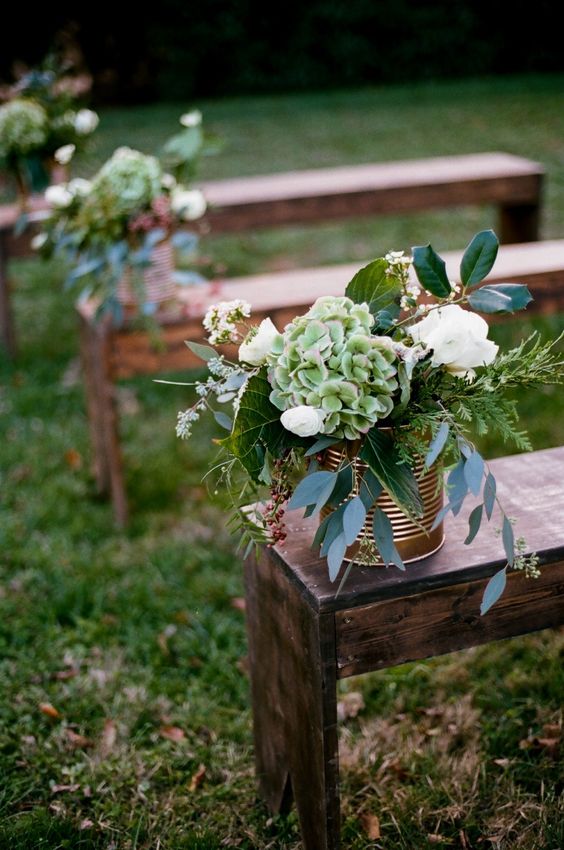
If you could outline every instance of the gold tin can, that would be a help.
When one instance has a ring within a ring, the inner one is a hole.
[[[420,457],[413,469],[418,485],[424,508],[423,516],[415,521],[403,512],[393,501],[384,490],[375,503],[388,517],[392,525],[394,542],[404,563],[411,563],[429,556],[439,550],[444,542],[443,522],[431,529],[438,513],[443,505],[442,467],[436,463],[428,470],[424,472],[424,460]],[[372,529],[374,507],[368,511],[365,523],[355,542],[347,548],[345,559],[369,566],[384,566],[383,562],[379,553],[374,544]],[[342,444],[325,450],[322,468],[333,471],[337,469],[346,454],[346,449]],[[352,461],[356,475],[355,492],[358,492],[360,482],[368,466],[356,456],[351,457],[349,448],[349,457]],[[320,512],[322,520],[334,509],[326,507]]]

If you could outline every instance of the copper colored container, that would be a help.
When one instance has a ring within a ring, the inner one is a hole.
[[[141,297],[145,303],[159,304],[174,299],[176,292],[176,286],[173,279],[174,265],[174,258],[173,247],[169,239],[165,239],[154,247],[151,256],[151,265],[135,273],[142,275],[143,287]],[[129,267],[119,282],[117,288],[117,298],[123,306],[137,306],[139,301],[136,283],[133,277],[134,273]]]
[[[431,531],[435,519],[443,504],[442,467],[436,464],[423,473],[423,458],[416,463],[413,471],[417,479],[424,508],[423,516],[416,522],[400,510],[384,490],[375,503],[389,518],[392,526],[395,545],[404,563],[411,563],[427,557],[440,549],[444,542],[443,522]],[[347,549],[345,558],[365,565],[382,566],[383,562],[374,544],[372,529],[374,507],[368,512],[364,527],[354,543]],[[342,445],[327,449],[324,454],[323,469],[336,470],[343,459],[346,450]],[[352,460],[356,473],[356,493],[363,475],[368,466],[355,456]],[[332,508],[322,508],[321,519],[331,512]]]

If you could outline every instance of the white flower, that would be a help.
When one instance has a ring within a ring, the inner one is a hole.
[[[241,299],[235,299],[228,302],[220,302],[207,310],[203,320],[203,326],[209,332],[208,340],[211,344],[232,343],[237,342],[237,323],[250,316],[251,304]]]
[[[184,221],[191,221],[200,218],[206,210],[207,204],[203,194],[200,190],[187,190],[179,187],[174,189],[171,195],[171,205],[173,212],[179,214]]]
[[[33,250],[40,250],[47,241],[48,237],[46,233],[37,233],[32,239],[30,244]]]
[[[498,346],[486,337],[489,329],[487,322],[475,313],[464,310],[458,305],[451,304],[430,311],[424,319],[409,329],[410,334],[416,343],[423,343],[433,351],[431,362],[433,366],[444,365],[451,374],[461,378],[474,379],[474,367],[489,365],[497,356]]]
[[[297,435],[303,437],[307,437],[316,435],[322,431],[323,423],[326,415],[324,411],[318,409],[308,405],[301,405],[289,409],[282,413],[280,420],[284,428]]]
[[[67,165],[71,160],[75,152],[76,148],[75,144],[67,144],[57,149],[54,153],[54,157],[57,162],[61,165]]]
[[[202,114],[200,110],[195,109],[182,115],[180,118],[181,125],[188,128],[193,127],[199,126],[202,122]]]
[[[45,192],[45,199],[50,207],[63,209],[67,207],[73,202],[73,195],[65,184],[55,184],[47,188]]]
[[[261,366],[265,361],[267,356],[271,351],[274,340],[280,335],[270,318],[265,318],[257,328],[252,328],[240,347],[238,355],[240,361],[255,366]]]
[[[176,185],[176,180],[174,176],[168,173],[163,173],[161,180],[161,184],[164,188],[169,190],[173,189]]]
[[[88,195],[91,189],[92,185],[90,181],[83,178],[73,178],[68,184],[68,189],[74,196],[78,196],[82,197]]]
[[[74,129],[78,135],[89,135],[96,129],[99,123],[99,118],[96,112],[88,109],[80,109],[76,114],[74,120]]]

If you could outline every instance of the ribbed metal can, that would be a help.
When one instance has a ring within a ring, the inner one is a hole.
[[[145,303],[159,304],[174,299],[176,292],[176,285],[173,278],[174,266],[174,251],[170,239],[165,239],[154,247],[151,256],[151,264],[141,271],[143,290],[142,298]],[[135,274],[131,268],[127,268],[117,286],[117,298],[123,306],[138,306],[139,298],[133,276]]]
[[[435,464],[428,470],[424,471],[424,460],[420,457],[412,468],[417,480],[424,510],[423,515],[416,521],[404,513],[384,491],[375,503],[388,517],[392,526],[395,545],[404,563],[411,563],[427,557],[440,549],[444,542],[444,531],[442,522],[435,528],[431,530],[437,516],[443,505],[442,466]],[[384,566],[383,561],[374,544],[372,529],[374,510],[373,506],[368,512],[364,526],[356,540],[346,551],[345,560],[357,562],[368,566]],[[366,464],[357,457],[351,456],[343,444],[325,450],[321,468],[333,471],[337,469],[345,457],[349,458],[355,470],[355,492],[358,493],[362,477],[368,468]],[[321,512],[322,519],[335,509],[326,507]]]

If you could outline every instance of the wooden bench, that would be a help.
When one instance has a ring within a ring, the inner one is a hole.
[[[316,522],[289,513],[288,542],[245,563],[246,605],[254,728],[256,770],[260,791],[273,813],[288,811],[293,794],[299,816],[304,850],[338,850],[340,843],[339,771],[336,689],[338,679],[564,624],[564,447],[492,461],[502,500],[509,514],[516,517],[532,551],[537,551],[542,563],[540,579],[526,579],[521,573],[509,572],[506,593],[483,619],[478,612],[485,583],[504,563],[501,541],[484,529],[470,547],[462,545],[467,532],[467,511],[446,521],[446,543],[440,552],[400,572],[397,568],[354,568],[337,600],[325,565],[310,548]]]
[[[111,494],[116,522],[124,526],[128,517],[114,385],[117,380],[143,374],[153,374],[202,366],[185,346],[185,340],[201,341],[203,333],[201,320],[207,307],[216,301],[243,298],[251,303],[255,320],[270,315],[280,329],[297,314],[305,311],[319,295],[340,295],[361,264],[354,264],[288,271],[226,280],[213,294],[202,294],[200,302],[195,304],[192,291],[179,290],[179,298],[186,298],[185,315],[160,313],[157,317],[161,330],[161,346],[152,345],[147,333],[127,325],[115,331],[108,322],[100,324],[94,320],[95,306],[92,302],[79,305],[81,344],[96,479],[99,492]],[[528,284],[535,299],[527,310],[528,314],[553,314],[564,310],[564,240],[503,247],[488,282],[512,281]],[[461,252],[444,253],[448,269],[454,279],[460,262]]]
[[[494,204],[499,210],[498,234],[503,243],[535,241],[539,238],[539,218],[544,170],[540,164],[514,155],[495,152],[313,170],[206,182],[201,184],[211,206],[205,219],[214,234],[371,215],[398,214],[426,209],[464,205]],[[15,349],[15,336],[9,301],[8,262],[10,257],[30,251],[30,239],[45,212],[43,198],[37,198],[31,224],[24,236],[14,242],[13,229],[19,212],[14,205],[0,208],[0,343],[12,354]]]

